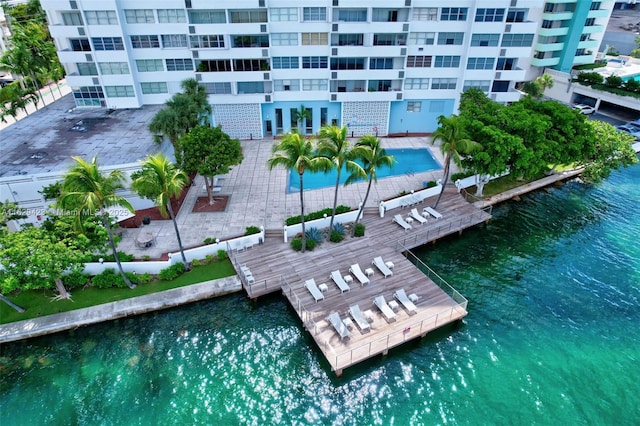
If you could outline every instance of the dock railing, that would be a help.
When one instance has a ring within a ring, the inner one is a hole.
[[[285,296],[289,299],[291,305],[299,316],[307,330],[313,329],[316,333],[318,326],[316,320],[318,320],[318,314],[314,316],[312,312],[307,309],[301,299],[288,283],[282,275],[280,278],[282,291]]]
[[[479,210],[469,214],[461,216],[458,219],[450,221],[442,221],[441,225],[439,220],[432,219],[424,227],[427,229],[418,229],[407,232],[405,236],[396,240],[396,250],[400,252],[407,250],[407,247],[411,248],[426,244],[428,242],[467,228],[486,219],[487,212],[484,210]]]

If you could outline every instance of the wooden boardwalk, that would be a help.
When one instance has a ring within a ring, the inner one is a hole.
[[[467,300],[411,254],[408,250],[489,220],[490,214],[467,203],[456,191],[447,191],[437,208],[444,218],[437,220],[430,218],[424,226],[414,221],[412,230],[405,231],[392,220],[394,214],[401,214],[406,218],[411,208],[400,208],[389,211],[383,219],[376,215],[368,215],[362,220],[366,227],[366,235],[361,238],[353,238],[338,244],[325,242],[313,251],[302,254],[294,251],[279,238],[267,238],[264,245],[242,252],[234,252],[231,257],[236,268],[246,264],[256,281],[248,284],[239,270],[239,275],[248,294],[252,298],[276,291],[282,291],[314,339],[338,376],[343,369],[380,353],[385,354],[389,349],[444,325],[462,319],[467,313]],[[394,292],[403,288],[407,294],[417,294],[417,313],[411,315],[400,305],[396,310],[396,320],[388,323],[373,302],[375,297],[383,295],[387,302],[394,301]],[[349,337],[341,339],[326,317],[336,311],[344,321],[349,316],[348,312],[351,305],[358,305],[369,317],[370,331],[361,332],[356,324],[351,327]],[[336,270],[353,277],[350,291],[342,293],[330,277],[331,272]],[[363,271],[369,268],[373,270],[370,283],[362,286],[349,271],[350,266],[357,263]],[[324,299],[317,302],[303,284],[312,277],[318,285],[326,283],[327,289],[323,294]],[[394,264],[393,276],[386,278],[371,263],[376,255]],[[415,205],[419,212],[427,203]]]

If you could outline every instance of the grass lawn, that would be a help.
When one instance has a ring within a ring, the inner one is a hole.
[[[0,301],[0,324],[39,317],[97,305],[133,297],[141,296],[188,285],[235,275],[235,271],[229,259],[223,261],[195,267],[190,271],[171,281],[161,281],[138,285],[135,289],[123,288],[115,288],[101,289],[92,287],[72,289],[72,300],[50,301],[57,293],[53,290],[34,290],[15,293],[8,296],[10,300],[27,310],[23,313],[19,313],[4,303]]]

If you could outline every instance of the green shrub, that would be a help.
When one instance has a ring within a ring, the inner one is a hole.
[[[359,223],[355,225],[354,234],[355,237],[360,237],[364,236],[365,232],[365,225],[361,224],[363,223]]]
[[[215,258],[215,256],[210,254],[205,256],[205,260],[204,264],[209,264],[213,262]]]
[[[124,283],[121,276],[118,274],[116,274],[114,269],[108,268],[110,269],[105,269],[102,273],[95,275],[92,280],[93,287],[101,288],[120,287],[119,282]]]
[[[452,182],[456,182],[457,180],[466,178],[473,175],[474,173],[470,171],[466,171],[466,172],[453,173],[451,176],[451,180]],[[433,187],[434,186],[438,185],[434,182],[433,183],[434,183]]]
[[[343,236],[345,235],[345,229],[343,224],[341,223],[334,223],[333,227],[332,232],[336,232]]]
[[[295,238],[290,241],[290,243],[291,247],[296,251],[301,251],[302,245],[302,239],[300,238]],[[313,240],[307,239],[305,244],[306,250],[312,251],[316,246],[316,242]]]
[[[336,231],[332,231],[330,235],[330,241],[336,243],[343,241],[344,237],[344,235]]]
[[[227,251],[221,249],[217,251],[217,255],[216,256],[218,260],[223,260],[227,259],[228,255]]]
[[[629,91],[636,93],[640,93],[640,81],[638,81],[634,79],[629,79],[631,80],[627,80],[624,84],[624,88]]]
[[[142,284],[150,283],[154,278],[152,274],[148,273],[144,273],[137,276],[138,282]]]
[[[212,237],[208,237],[204,239],[204,244],[208,245],[216,242],[216,238]]]
[[[196,259],[195,259],[191,261],[192,265],[192,266],[197,267],[195,266],[200,266],[201,264],[200,260]]]
[[[323,232],[318,229],[319,228],[312,227],[308,229],[307,229],[305,233],[305,234],[307,241],[311,240],[315,242],[317,246],[319,244],[323,241]],[[307,247],[308,249],[308,244]]]
[[[105,254],[98,254],[92,256],[92,262],[98,262],[101,257],[105,262],[114,262],[115,260],[113,253],[109,253]],[[129,262],[134,260],[134,254],[129,254],[118,250],[118,257],[121,262]]]
[[[305,221],[316,220],[324,217],[324,215],[331,216],[332,212],[332,208],[327,208],[318,211],[309,213],[310,214],[305,215]],[[301,215],[290,217],[285,220],[286,225],[289,226],[301,223]],[[336,207],[336,214],[340,214],[348,212],[352,210],[349,206],[340,205]]]
[[[90,281],[90,276],[82,273],[82,272],[77,271],[69,274],[63,277],[62,280],[64,284],[67,288],[72,288],[84,286],[86,284]]]
[[[433,180],[427,182],[425,187],[428,189],[429,188],[431,188],[437,186],[437,182]]]
[[[573,69],[578,70],[587,70],[604,67],[608,64],[606,60],[599,60],[601,61],[597,61],[592,64],[586,64],[574,66]]]
[[[621,77],[615,75],[611,75],[605,78],[605,85],[612,88],[618,88],[622,87],[623,83],[623,81]]]
[[[181,263],[176,263],[176,264],[161,270],[158,276],[159,279],[165,281],[169,281],[174,279],[181,275],[185,270],[185,266]]]
[[[576,78],[579,83],[583,83],[588,85],[601,84],[604,82],[604,77],[596,72],[580,72]]]
[[[244,235],[246,236],[249,235],[256,234],[261,232],[260,228],[256,226],[250,226],[248,227],[247,227]]]

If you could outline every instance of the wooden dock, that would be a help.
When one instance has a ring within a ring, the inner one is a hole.
[[[366,227],[366,236],[359,238],[352,238],[337,244],[325,242],[313,251],[304,253],[295,252],[282,239],[267,238],[264,245],[241,252],[232,253],[231,258],[250,298],[277,291],[283,292],[336,373],[340,375],[343,369],[378,354],[386,354],[389,349],[464,317],[467,313],[467,300],[413,255],[409,250],[489,220],[491,215],[467,202],[454,190],[446,191],[437,209],[444,217],[438,220],[429,218],[427,223],[422,225],[414,221],[411,230],[405,231],[392,220],[394,214],[402,214],[406,219],[411,207],[394,209],[381,218],[377,215],[368,215],[362,220]],[[383,295],[387,302],[394,301],[394,292],[403,288],[407,295],[414,294],[418,297],[416,302],[417,312],[411,315],[399,304],[396,310],[396,320],[388,323],[373,302],[376,296]],[[370,331],[361,332],[354,321],[348,338],[341,339],[327,319],[331,313],[337,312],[343,320],[349,317],[348,311],[351,305],[357,305],[369,318]],[[339,270],[341,274],[353,277],[349,291],[342,293],[330,277],[331,271]],[[371,268],[370,283],[362,286],[349,271],[350,266],[357,263],[363,270]],[[323,293],[324,299],[317,302],[303,284],[312,277],[318,285],[325,284],[327,288]],[[371,262],[378,256],[394,265],[393,276],[385,278]],[[240,270],[240,265],[245,265],[251,272],[255,282],[249,284]],[[420,210],[434,200],[425,200],[429,202],[412,206]]]

